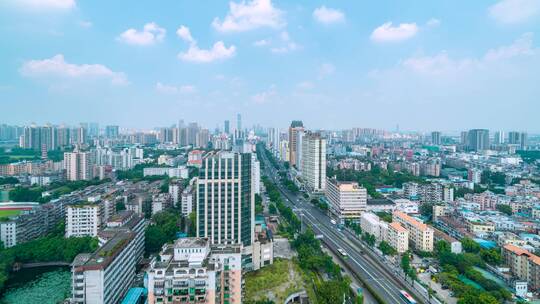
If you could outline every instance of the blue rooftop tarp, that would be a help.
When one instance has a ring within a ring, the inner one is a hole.
[[[140,299],[144,299],[146,296],[146,289],[141,287],[136,287],[138,288],[133,288],[129,289],[129,290],[124,298],[121,303],[122,304],[136,304],[144,302]]]

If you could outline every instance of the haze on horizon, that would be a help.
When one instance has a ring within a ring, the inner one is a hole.
[[[537,118],[540,111],[540,50],[538,44],[540,25],[540,0],[459,1],[375,2],[249,0],[245,1],[213,1],[211,6],[200,1],[162,1],[158,4],[150,1],[7,0],[0,3],[0,34],[3,38],[0,54],[0,104],[2,108],[1,123],[15,124],[96,122],[134,128],[149,128],[174,124],[180,119],[196,121],[212,129],[226,119],[233,121],[236,113],[242,113],[244,125],[286,126],[294,119],[301,119],[308,127],[333,129],[357,127],[369,127],[394,130],[398,123],[401,130],[459,130],[478,128],[540,132]]]

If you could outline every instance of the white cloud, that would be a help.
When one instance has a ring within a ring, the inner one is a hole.
[[[535,53],[535,51],[532,46],[533,44],[533,33],[528,32],[522,35],[521,37],[514,41],[514,43],[508,46],[503,46],[496,49],[489,50],[485,55],[484,59],[489,61],[510,58],[522,55],[531,55]]]
[[[308,90],[314,88],[314,84],[312,82],[306,81],[304,81],[299,83],[298,82],[297,87],[304,90]]]
[[[81,21],[80,20],[79,25],[84,28],[89,28],[93,26],[93,23],[89,21],[83,21],[85,20]]]
[[[69,10],[76,7],[76,3],[75,0],[12,0],[13,4],[23,9],[44,10]]]
[[[427,21],[426,25],[429,27],[435,27],[439,26],[441,22],[440,21],[440,20],[435,18],[431,18],[431,19]]]
[[[189,48],[186,52],[182,52],[178,54],[178,58],[184,61],[190,62],[203,63],[207,63],[218,60],[221,60],[233,57],[236,53],[236,47],[233,45],[226,47],[223,41],[219,41],[214,44],[211,49],[206,50],[198,48],[197,42],[191,35],[190,31],[188,27],[182,25],[177,31],[177,34],[180,38],[189,43]]]
[[[321,78],[321,79],[334,73],[336,69],[334,65],[329,63],[325,63],[321,65],[319,69],[319,78]]]
[[[448,56],[445,51],[433,56],[417,56],[406,59],[402,62],[402,66],[410,70],[423,74],[438,75],[461,72],[468,69],[475,69],[484,68],[498,61],[507,60],[515,57],[524,56],[528,56],[536,54],[537,50],[533,48],[533,33],[525,33],[510,45],[498,47],[494,49],[488,50],[484,56],[480,58],[466,58],[454,59]]]
[[[150,45],[163,41],[166,33],[166,29],[159,27],[156,23],[152,22],[144,25],[143,31],[138,31],[132,28],[127,30],[121,34],[118,38],[118,40],[129,44],[145,46]]]
[[[176,93],[188,94],[196,92],[196,90],[195,86],[191,85],[186,85],[176,86],[164,84],[160,83],[162,82],[157,82],[155,87],[158,92],[166,94],[178,94]]]
[[[272,48],[271,51],[274,53],[285,53],[293,51],[298,49],[300,47],[290,38],[289,33],[285,31],[280,34],[280,39],[282,43],[282,45],[277,47]]]
[[[343,22],[345,21],[345,16],[343,12],[339,10],[325,7],[326,6],[321,6],[313,11],[313,18],[319,22],[325,24],[330,24],[334,23]]]
[[[212,23],[213,27],[220,32],[242,32],[264,27],[276,28],[280,28],[284,26],[285,22],[283,19],[283,12],[273,6],[271,0],[254,0],[247,3],[243,1],[239,3],[229,2],[229,12],[222,22],[219,18],[215,18]]]
[[[195,41],[192,36],[189,29],[186,26],[182,25],[176,32],[176,33],[179,37],[185,41],[190,43],[194,43]]]
[[[277,94],[275,85],[271,85],[269,89],[265,91],[256,94],[251,97],[252,102],[256,104],[265,104],[269,102],[274,98],[275,98]]]
[[[261,40],[256,41],[252,44],[255,46],[259,47],[268,46],[270,43],[270,41],[266,39],[263,39]]]
[[[158,92],[168,94],[173,94],[178,92],[178,88],[174,86],[167,85],[160,82],[158,82],[155,87]]]
[[[454,60],[450,58],[446,52],[442,52],[434,56],[428,56],[412,57],[407,59],[402,62],[402,65],[406,68],[414,71],[419,73],[428,74],[441,74],[460,71],[471,66],[475,62],[469,59]]]
[[[489,8],[489,15],[497,21],[504,24],[512,24],[519,23],[527,21],[540,13],[540,0],[502,0]]]
[[[229,47],[226,47],[222,41],[219,41],[214,44],[212,48],[207,50],[199,48],[195,43],[191,44],[187,52],[182,52],[178,54],[179,59],[190,62],[203,63],[208,63],[217,60],[221,60],[233,57],[236,52],[236,48],[233,44]]]
[[[58,77],[66,79],[101,78],[110,80],[114,84],[127,84],[128,82],[124,73],[114,72],[106,66],[99,64],[83,64],[79,65],[66,62],[62,54],[59,54],[49,59],[39,60],[31,60],[24,63],[20,70],[21,74],[28,77],[42,78]]]
[[[388,22],[378,27],[372,32],[371,37],[372,40],[378,42],[396,42],[406,40],[411,38],[417,34],[418,30],[418,26],[414,23],[402,23],[395,27],[392,26],[392,22]]]

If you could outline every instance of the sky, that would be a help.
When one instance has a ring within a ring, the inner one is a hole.
[[[335,129],[358,127],[427,131],[478,128],[540,132],[540,0],[465,0],[357,1],[185,0],[138,1],[70,0],[0,0],[0,123],[23,124],[96,122],[134,128],[148,128],[172,125],[180,119],[199,122],[210,128],[222,125],[225,118],[235,122],[236,113],[241,113],[245,127],[257,123],[264,126],[285,127],[293,120],[303,120],[305,127]]]

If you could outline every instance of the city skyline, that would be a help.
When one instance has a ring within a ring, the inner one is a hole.
[[[0,32],[8,43],[0,50],[0,95],[5,113],[2,123],[23,125],[31,122],[76,124],[81,121],[97,121],[101,126],[118,124],[127,128],[148,128],[171,125],[181,117],[200,122],[211,129],[228,118],[234,126],[236,114],[241,112],[243,125],[287,126],[289,121],[300,118],[312,129],[341,129],[359,126],[391,130],[398,124],[402,130],[428,131],[485,128],[492,130],[540,132],[534,114],[540,112],[540,105],[534,98],[540,94],[539,81],[540,57],[535,37],[540,27],[540,2],[533,0],[507,0],[477,3],[446,1],[435,3],[393,3],[389,1],[365,4],[331,1],[313,3],[305,0],[294,4],[284,1],[220,1],[209,7],[192,0],[180,3],[166,1],[157,6],[149,3],[60,1],[37,1],[25,0],[0,3]],[[120,14],[127,8],[131,14]]]

